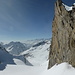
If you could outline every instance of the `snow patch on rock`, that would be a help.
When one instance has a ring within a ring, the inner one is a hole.
[[[63,3],[62,4],[66,7],[64,8],[68,11],[71,11],[73,7],[72,6],[68,6]]]

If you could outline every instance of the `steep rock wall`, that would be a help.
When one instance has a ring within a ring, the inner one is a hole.
[[[61,3],[64,3],[60,0],[57,0],[55,4],[55,13],[53,21],[52,30],[52,38],[50,50],[49,57],[49,64],[48,68],[52,67],[53,65],[57,63],[58,64],[63,62],[67,62],[71,64],[71,65],[75,67],[75,8],[74,8],[70,11],[68,11],[66,10],[64,5]]]

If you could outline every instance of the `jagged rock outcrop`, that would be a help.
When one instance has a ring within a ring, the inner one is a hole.
[[[71,65],[75,67],[75,8],[71,9],[73,10],[67,11],[65,7],[66,6],[64,6],[62,1],[61,0],[57,0],[55,4],[55,13],[53,21],[52,30],[52,39],[50,51],[49,56],[49,64],[48,68],[49,68],[56,64],[57,63],[58,64],[63,62],[67,62],[71,64]]]

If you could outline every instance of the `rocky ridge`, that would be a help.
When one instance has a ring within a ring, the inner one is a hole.
[[[74,68],[75,66],[75,8],[73,7],[75,7],[73,4],[72,9],[72,10],[67,11],[62,1],[61,0],[57,0],[55,4],[55,13],[53,21],[52,30],[52,40],[50,49],[49,58],[49,64],[48,68],[52,67],[53,65],[57,63],[58,64],[62,63],[63,62],[67,62],[73,66]]]

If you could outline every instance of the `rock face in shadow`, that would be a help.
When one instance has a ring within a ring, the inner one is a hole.
[[[5,48],[1,46],[1,43],[0,45],[0,70],[4,70],[5,69],[7,64],[15,64],[13,58],[13,56],[8,53]]]
[[[75,66],[75,8],[71,9],[73,10],[68,11],[66,10],[64,5],[61,3],[64,3],[60,0],[57,0],[55,4],[55,13],[53,21],[52,30],[52,38],[50,50],[49,57],[49,64],[48,68],[50,68],[57,63],[58,64],[62,63],[63,62],[67,62],[73,66],[74,68]]]

